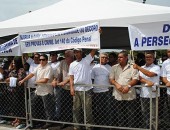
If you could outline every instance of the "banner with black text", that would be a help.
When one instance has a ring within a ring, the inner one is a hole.
[[[21,56],[22,54],[20,48],[20,46],[18,40],[18,36],[14,38],[9,41],[4,43],[0,45],[0,56]]]
[[[21,34],[19,35],[21,44],[21,49],[22,53],[41,52],[52,51],[69,49],[76,48],[83,48],[96,49],[100,49],[100,40],[99,25],[96,21],[96,23],[94,23],[79,27],[61,31],[42,32],[36,32]]]

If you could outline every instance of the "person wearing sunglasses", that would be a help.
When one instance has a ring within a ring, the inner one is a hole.
[[[38,65],[36,69],[22,80],[19,83],[20,85],[24,83],[27,80],[35,76],[36,91],[35,91],[34,95],[31,100],[32,101],[31,103],[32,111],[32,115],[36,117],[33,118],[37,118],[37,115],[40,119],[44,117],[41,116],[43,115],[45,116],[46,120],[52,120],[54,119],[55,105],[53,94],[53,87],[49,84],[52,82],[53,78],[53,71],[52,67],[48,64],[48,56],[45,54],[41,54],[39,60],[40,64]],[[47,123],[40,128],[45,129],[51,126],[52,124],[47,122]],[[36,108],[41,109],[42,112],[44,109],[44,113],[41,113],[42,115],[40,115],[39,110],[38,113]],[[41,108],[42,107],[38,101],[41,101],[43,104],[44,107],[45,108]]]

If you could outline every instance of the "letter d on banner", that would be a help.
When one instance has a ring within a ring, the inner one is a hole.
[[[164,24],[163,27],[163,33],[169,32],[170,30],[170,25],[168,24]]]

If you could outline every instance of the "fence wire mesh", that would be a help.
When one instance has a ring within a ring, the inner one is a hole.
[[[30,90],[30,97],[25,98],[25,94],[24,87],[19,86],[11,89],[6,83],[1,83],[0,92],[0,113],[1,117],[5,116],[14,117],[21,117],[25,118],[26,113],[25,106],[27,105],[30,110],[29,112],[31,118],[29,120],[47,121],[55,123],[65,123],[77,126],[85,126],[110,128],[121,129],[137,129],[164,130],[168,130],[170,127],[169,118],[170,120],[170,96],[166,94],[166,87],[160,87],[160,97],[156,98],[141,98],[139,94],[137,94],[137,98],[135,100],[127,101],[120,101],[116,100],[112,94],[112,89],[106,92],[95,93],[91,90],[86,92],[76,92],[76,96],[71,96],[70,91],[59,87],[54,88],[54,94],[50,94],[41,96],[35,94],[35,89]],[[26,104],[24,103],[29,99],[31,104]],[[158,111],[158,114],[155,113]]]
[[[26,100],[25,97],[25,90],[23,86],[17,86],[12,88],[8,86],[10,85],[5,83],[0,83],[0,115],[3,116],[17,117],[21,117],[25,118],[26,114],[25,101]]]
[[[158,118],[157,116],[158,120],[158,129],[161,130],[166,130],[170,129],[170,95],[167,95],[167,88],[163,87],[160,89],[160,94],[161,94],[159,99],[158,100],[159,104],[158,102]]]
[[[84,92],[75,92],[75,96],[71,96],[70,91],[59,87],[54,89],[54,95],[38,96],[32,91],[31,98],[31,107],[33,120],[36,119],[41,119],[50,121],[50,120],[54,121],[65,122],[78,125],[92,126],[99,127],[122,128],[129,129],[133,128],[150,129],[150,112],[154,111],[149,109],[153,104],[150,105],[150,98],[147,98],[147,100],[142,100],[138,94],[136,100],[126,101],[120,101],[116,100],[112,94],[112,87],[109,91],[100,93],[95,93],[91,90]],[[83,127],[78,126],[79,129]],[[154,102],[156,100],[151,100]]]

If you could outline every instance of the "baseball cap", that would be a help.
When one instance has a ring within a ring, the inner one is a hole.
[[[74,48],[73,51],[82,51],[82,49],[80,48]]]

